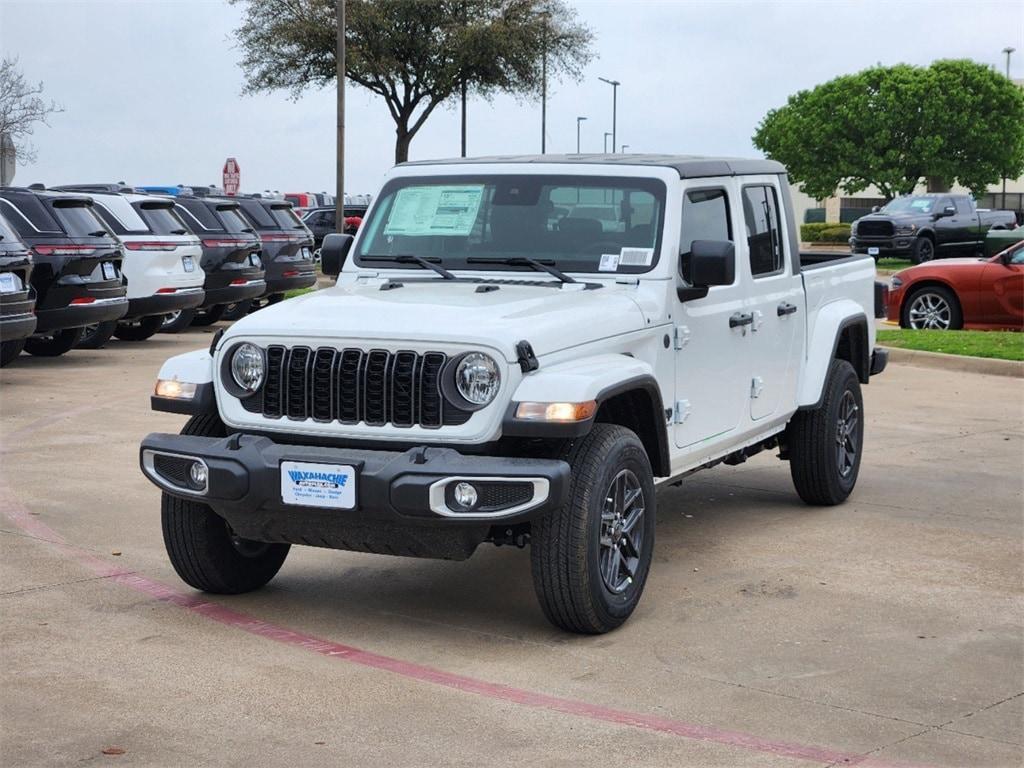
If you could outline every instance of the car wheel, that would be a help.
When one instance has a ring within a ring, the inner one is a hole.
[[[572,443],[565,457],[572,469],[569,496],[563,507],[534,521],[531,532],[531,561],[534,587],[544,614],[555,625],[570,632],[597,634],[610,631],[626,621],[639,603],[651,564],[654,543],[656,506],[652,471],[646,451],[635,433],[618,425],[596,424],[588,435]]]
[[[214,305],[201,310],[197,311],[192,321],[192,325],[198,327],[203,327],[211,325],[219,321],[222,317],[226,309],[227,305]]]
[[[240,302],[224,305],[224,310],[220,319],[231,321],[235,321],[244,317],[253,309],[253,300],[246,300]]]
[[[163,493],[161,503],[162,530],[166,549],[172,565],[182,580],[196,589],[217,594],[238,594],[255,590],[265,585],[275,576],[285,561],[290,548],[288,544],[259,542],[239,537],[226,522],[207,505],[194,501],[188,501]],[[182,434],[215,437],[226,437],[226,428],[216,415],[205,414],[192,417],[182,430]]]
[[[75,348],[82,349],[99,349],[103,348],[115,332],[117,325],[117,321],[107,321],[107,322],[86,326],[83,330],[81,337],[75,345]]]
[[[271,305],[279,303],[285,299],[285,293],[276,293],[268,296],[267,299],[267,304]]]
[[[13,340],[0,342],[0,367],[6,366],[20,355],[25,345],[26,339]]]
[[[912,291],[903,303],[900,320],[901,327],[922,330],[957,330],[963,327],[963,315],[957,296],[951,289],[936,285],[922,287]]]
[[[932,240],[928,237],[921,236],[916,239],[911,251],[911,262],[916,265],[929,261],[935,258],[935,246]]]
[[[126,341],[142,341],[148,339],[161,330],[164,322],[164,316],[146,316],[130,322],[122,322],[117,324],[114,334],[117,338]]]
[[[63,329],[49,334],[30,337],[25,342],[24,350],[30,354],[43,357],[53,357],[63,355],[76,345],[83,332],[82,327],[72,329]]]
[[[821,404],[814,410],[797,412],[788,425],[785,438],[789,457],[792,480],[800,498],[808,504],[829,506],[841,503],[850,495],[856,483],[862,453],[864,433],[863,403],[860,384],[853,366],[847,360],[832,360]]]
[[[196,312],[194,309],[188,309],[172,312],[162,316],[162,323],[159,331],[162,333],[180,333],[190,327]]]

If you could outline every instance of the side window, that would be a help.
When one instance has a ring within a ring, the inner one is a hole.
[[[955,199],[956,208],[959,215],[970,215],[972,212],[972,207],[969,198],[965,197],[959,197]]]
[[[690,258],[693,240],[731,241],[733,237],[729,211],[728,197],[724,189],[709,189],[691,190],[686,193],[683,203],[681,228],[680,267],[682,278],[690,284]]]
[[[769,185],[748,186],[743,189],[743,205],[747,239],[750,255],[751,272],[754,277],[769,275],[783,270],[784,260],[777,193],[774,187]]]
[[[935,208],[934,213],[942,214],[947,207],[953,207],[953,202],[951,198],[947,197],[938,200]]]
[[[126,229],[111,211],[101,204],[94,202],[93,209],[99,216],[111,231],[118,235],[124,235],[128,233]]]

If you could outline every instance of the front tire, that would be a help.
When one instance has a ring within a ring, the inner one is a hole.
[[[173,312],[163,316],[160,331],[162,333],[181,333],[190,327],[197,311],[193,309],[187,309]]]
[[[219,594],[238,594],[255,590],[265,585],[277,574],[289,553],[290,544],[266,543],[239,538],[226,522],[207,505],[194,501],[188,501],[163,493],[161,503],[162,525],[165,546],[172,565],[182,580],[191,586],[202,591]],[[217,415],[204,414],[192,417],[182,430],[182,434],[223,438],[228,433]]]
[[[534,587],[542,609],[550,622],[567,631],[585,634],[601,634],[616,628],[627,620],[640,601],[651,563],[654,543],[656,506],[652,470],[645,449],[635,433],[619,425],[595,424],[589,434],[571,444],[564,458],[571,464],[570,490],[565,506],[533,522],[531,534],[531,559]]]
[[[923,286],[913,291],[905,300],[901,310],[900,327],[923,330],[957,330],[963,327],[963,314],[958,298],[952,290],[940,285]]]
[[[860,383],[853,367],[848,361],[837,359],[831,363],[822,403],[814,410],[797,412],[787,428],[786,437],[793,483],[800,498],[808,504],[828,506],[836,505],[846,500],[856,484],[863,447],[864,428],[863,405]]]
[[[104,347],[113,335],[117,326],[117,321],[108,321],[102,323],[86,326],[83,330],[81,337],[74,347],[81,349],[100,349]]]
[[[63,329],[47,335],[29,337],[25,343],[24,350],[30,354],[43,357],[53,357],[63,355],[75,346],[83,333],[83,328],[75,328],[73,329]]]
[[[165,316],[146,316],[135,321],[118,323],[114,333],[117,338],[124,341],[145,341],[161,330]]]
[[[911,251],[911,262],[915,265],[930,261],[935,258],[935,244],[929,237],[921,236],[916,239]]]

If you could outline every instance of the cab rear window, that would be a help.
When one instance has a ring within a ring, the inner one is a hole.
[[[277,227],[284,229],[302,229],[304,225],[290,206],[271,206],[270,212],[273,217]]]
[[[179,215],[170,206],[148,206],[144,203],[136,203],[134,206],[153,234],[162,235],[180,235],[189,234],[189,229]]]
[[[235,234],[253,231],[252,227],[242,216],[237,206],[224,206],[217,209],[218,216],[225,230],[230,233]]]
[[[77,201],[58,201],[51,202],[51,207],[55,217],[65,232],[72,237],[103,236],[108,235],[108,229],[102,220],[98,217],[89,204]]]

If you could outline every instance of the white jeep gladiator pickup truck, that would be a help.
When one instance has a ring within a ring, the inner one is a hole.
[[[140,446],[143,473],[162,490],[163,533],[171,562],[187,584],[212,593],[239,593],[259,588],[277,574],[292,543],[394,555],[465,559],[482,543],[530,545],[535,590],[547,619],[570,632],[603,633],[624,623],[640,600],[653,558],[657,485],[722,462],[734,465],[767,448],[789,461],[796,492],[808,504],[838,505],[852,492],[858,475],[865,429],[861,386],[885,367],[886,353],[875,348],[874,316],[884,309],[870,256],[800,254],[785,169],[774,161],[643,155],[545,155],[408,163],[392,170],[357,235],[329,235],[323,247],[323,271],[338,276],[336,287],[292,299],[240,320],[205,349],[171,358],[159,372],[152,408],[192,415],[181,434],[149,434]]]

